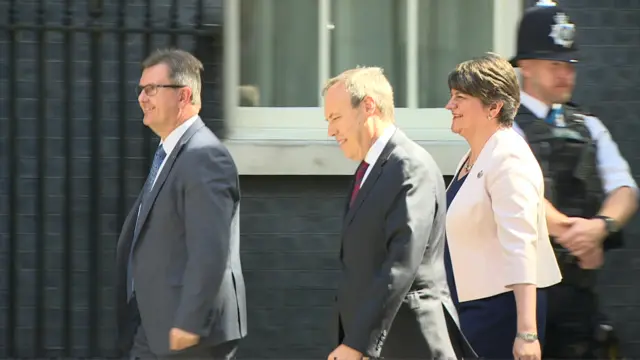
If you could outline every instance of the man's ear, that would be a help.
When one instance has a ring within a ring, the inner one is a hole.
[[[532,60],[528,59],[523,59],[525,60],[519,60],[517,63],[518,68],[520,73],[523,77],[529,77],[531,72]]]
[[[369,96],[366,96],[363,100],[365,113],[368,115],[373,115],[375,111],[376,108],[374,100]]]
[[[181,92],[180,90],[180,95],[179,100],[181,103],[190,104],[192,95],[191,89],[187,88],[183,88]]]

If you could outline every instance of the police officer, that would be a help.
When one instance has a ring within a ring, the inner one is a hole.
[[[620,231],[636,211],[638,204],[638,192],[627,162],[621,155],[608,130],[598,118],[583,107],[571,102],[576,73],[574,65],[578,60],[578,51],[574,36],[577,30],[567,14],[553,1],[539,1],[534,7],[527,9],[521,20],[518,32],[517,54],[510,62],[520,68],[522,92],[520,108],[515,119],[514,129],[526,138],[538,160],[544,173],[548,227],[563,276],[563,282],[549,289],[549,309],[543,354],[545,358],[602,358],[602,351],[609,353],[610,326],[606,328],[598,309],[595,288],[595,271],[603,264],[603,250],[622,247],[622,235]]]

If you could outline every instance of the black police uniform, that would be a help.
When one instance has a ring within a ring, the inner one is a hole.
[[[561,212],[571,217],[591,218],[596,216],[606,196],[597,169],[597,149],[584,120],[589,113],[574,103],[562,104],[562,112],[551,115],[562,121],[550,123],[537,118],[527,107],[521,105],[514,121],[523,132],[541,166],[545,179],[545,197]],[[562,283],[549,288],[546,341],[543,345],[543,357],[561,359],[610,358],[615,346],[612,328],[599,310],[595,290],[595,270],[581,269],[576,258],[565,249],[555,243],[551,238],[563,277]],[[525,59],[537,59],[570,62],[577,62],[577,47],[574,41],[575,28],[564,11],[557,6],[540,3],[525,12],[519,26],[517,55],[511,60],[512,66],[517,66],[517,61]],[[605,249],[620,247],[622,243],[621,232],[604,241]]]

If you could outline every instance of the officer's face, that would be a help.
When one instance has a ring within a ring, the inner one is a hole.
[[[521,68],[522,74],[525,80],[524,86],[524,90],[531,95],[548,104],[561,103],[565,103],[571,99],[572,94],[575,84],[575,69],[573,63],[545,60],[528,60],[522,62]]]

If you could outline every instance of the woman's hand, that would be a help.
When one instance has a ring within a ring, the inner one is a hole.
[[[538,340],[532,341],[534,342],[524,340],[517,337],[514,342],[513,351],[513,355],[515,360],[541,360],[541,351],[540,344]]]

